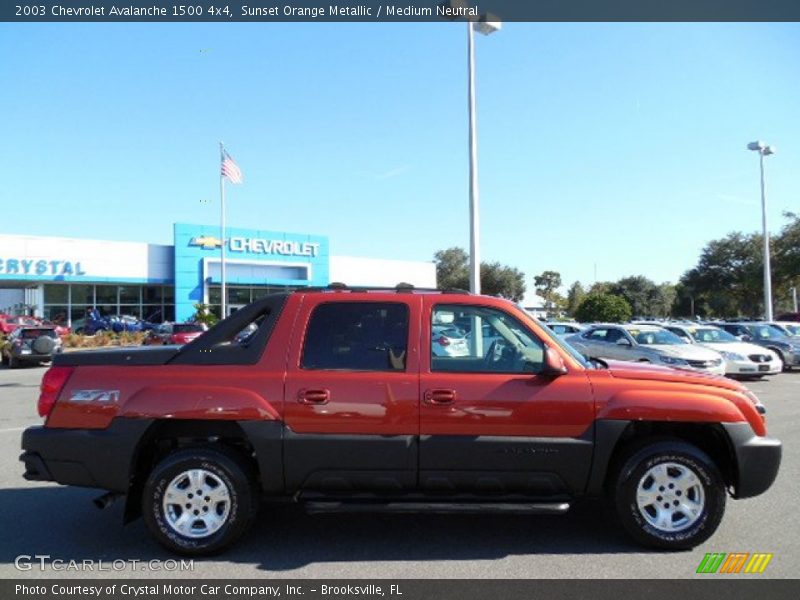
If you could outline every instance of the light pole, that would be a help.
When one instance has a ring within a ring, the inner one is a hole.
[[[474,294],[481,294],[480,269],[479,211],[476,108],[475,96],[474,34],[475,30],[484,35],[488,35],[501,29],[503,23],[496,17],[488,13],[478,16],[468,14],[470,9],[468,3],[463,0],[447,0],[442,6],[467,19],[468,89],[468,106],[469,186],[470,226],[470,266],[469,270],[470,292]]]
[[[760,141],[756,141],[747,144],[748,150],[759,152],[760,176],[761,199],[762,205],[762,225],[763,233],[764,293],[765,317],[767,321],[772,321],[773,317],[772,296],[770,269],[770,256],[769,235],[767,221],[764,164],[764,157],[775,154],[775,148]]]

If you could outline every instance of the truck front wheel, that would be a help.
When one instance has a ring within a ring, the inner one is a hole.
[[[217,552],[230,545],[248,529],[256,513],[257,501],[252,475],[237,454],[224,448],[197,447],[179,450],[169,455],[156,465],[145,483],[142,499],[143,516],[148,527],[159,543],[174,552],[187,555],[205,555]]]
[[[708,539],[716,531],[724,513],[726,497],[726,486],[718,469],[711,459],[697,447],[679,440],[652,443],[630,453],[618,473],[613,490],[617,513],[629,534],[641,544],[662,549],[677,550],[691,549]]]

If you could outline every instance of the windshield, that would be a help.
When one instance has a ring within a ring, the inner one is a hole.
[[[783,324],[783,326],[791,335],[796,336],[800,336],[800,324],[791,324],[785,323],[787,324]]]
[[[759,340],[770,339],[779,339],[789,337],[779,328],[772,325],[762,324],[764,325],[753,325],[749,327],[754,338]]]
[[[702,329],[690,329],[687,331],[692,335],[693,339],[699,343],[730,343],[739,341],[734,336],[724,330],[712,328],[704,328]]]
[[[639,345],[679,345],[687,343],[674,334],[666,330],[649,330],[645,331],[635,330],[627,330]]]

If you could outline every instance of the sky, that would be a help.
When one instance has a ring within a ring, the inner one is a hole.
[[[72,24],[0,24],[0,138],[4,147],[0,170],[0,233],[67,236],[171,244],[173,222],[215,223],[219,221],[219,140],[244,170],[245,184],[228,188],[227,219],[231,226],[328,235],[332,254],[429,261],[438,249],[469,245],[466,52],[466,23],[440,23]],[[560,271],[565,287],[577,279],[586,285],[636,274],[672,283],[695,264],[705,243],[731,232],[761,229],[758,159],[745,145],[759,138],[778,148],[767,160],[768,219],[775,231],[785,222],[781,212],[800,208],[800,24],[581,24],[507,23],[499,33],[476,39],[481,258],[521,268],[532,292],[533,276],[545,270]]]

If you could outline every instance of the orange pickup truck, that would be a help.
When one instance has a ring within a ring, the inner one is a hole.
[[[721,522],[727,495],[740,499],[764,493],[776,478],[781,458],[781,443],[766,436],[765,408],[744,385],[720,377],[650,365],[588,361],[516,305],[505,300],[448,290],[360,289],[333,286],[271,295],[251,304],[183,346],[77,352],[58,355],[43,379],[39,407],[45,425],[25,430],[22,441],[25,478],[103,489],[98,507],[124,496],[126,521],[142,515],[155,538],[168,549],[189,555],[220,551],[247,531],[262,500],[300,502],[310,511],[375,511],[565,513],[576,497],[605,495],[612,501],[623,527],[640,543],[665,549],[689,549],[710,537]]]

